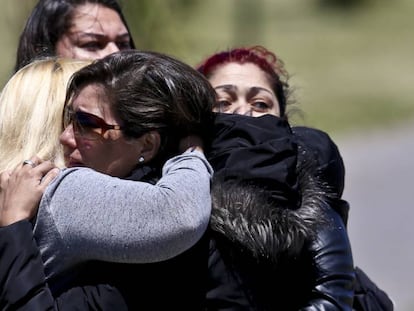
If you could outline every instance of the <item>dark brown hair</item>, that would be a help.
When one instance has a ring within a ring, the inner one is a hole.
[[[212,108],[215,101],[215,91],[205,77],[190,66],[176,59],[161,53],[132,50],[128,50],[115,53],[98,60],[75,73],[68,88],[66,105],[70,105],[72,101],[86,85],[96,84],[102,87],[108,99],[112,111],[122,123],[122,131],[125,136],[132,139],[140,136],[144,133],[154,130],[160,132],[161,140],[160,158],[163,160],[178,152],[178,141],[185,136],[194,134],[202,137],[208,150],[213,118]]]
[[[70,26],[72,16],[74,9],[78,6],[89,3],[98,4],[113,10],[117,12],[128,31],[130,35],[130,47],[135,49],[135,44],[133,40],[127,23],[122,11],[120,4],[115,0],[40,0],[32,11],[20,36],[15,67],[15,72],[36,58],[47,56],[56,56],[55,48],[57,42]]]

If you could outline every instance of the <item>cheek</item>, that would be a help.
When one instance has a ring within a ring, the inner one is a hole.
[[[57,55],[64,57],[76,59],[81,60],[90,60],[97,59],[101,58],[101,55],[99,51],[90,51],[86,49],[72,44],[68,42],[66,42],[66,44],[57,45],[56,50]]]
[[[270,111],[269,112],[269,113],[275,116],[280,117],[280,112],[278,104]]]
[[[252,115],[254,117],[259,117],[263,116],[267,114],[272,114],[274,113],[266,112],[267,113],[259,112],[253,112]]]
[[[82,158],[83,162],[89,166],[93,167],[98,163],[104,158],[106,157],[101,156],[104,154],[101,145],[95,141],[81,141],[77,140],[77,148]]]
[[[86,60],[97,59],[101,58],[101,56],[99,52],[95,52],[86,50],[82,48],[77,47],[72,49],[72,58],[82,60]]]
[[[61,57],[71,58],[75,58],[73,54],[73,46],[70,41],[66,36],[63,36],[56,44],[56,54]]]

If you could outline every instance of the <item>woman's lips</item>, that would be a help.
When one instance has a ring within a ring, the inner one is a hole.
[[[82,167],[85,165],[82,162],[76,159],[69,157],[65,162],[67,163],[66,167]]]
[[[83,167],[84,165],[82,163],[78,162],[69,162],[68,167]]]

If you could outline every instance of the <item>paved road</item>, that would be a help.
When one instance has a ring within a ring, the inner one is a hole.
[[[414,119],[413,122],[394,128],[378,132],[373,132],[363,136],[357,134],[350,137],[335,139],[342,153],[346,167],[346,184],[344,196],[351,204],[349,224],[349,233],[353,249],[355,264],[363,268],[379,286],[386,290],[395,302],[397,311],[414,311],[414,182]]]

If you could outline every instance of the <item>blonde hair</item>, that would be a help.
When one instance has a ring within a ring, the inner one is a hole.
[[[62,130],[62,117],[67,85],[73,73],[90,63],[89,61],[74,60],[55,57],[35,61],[24,67],[14,74],[3,89],[0,96],[0,172],[14,168],[24,160],[36,155],[45,160],[52,160],[59,168],[64,166],[62,147],[59,142],[59,136]]]

